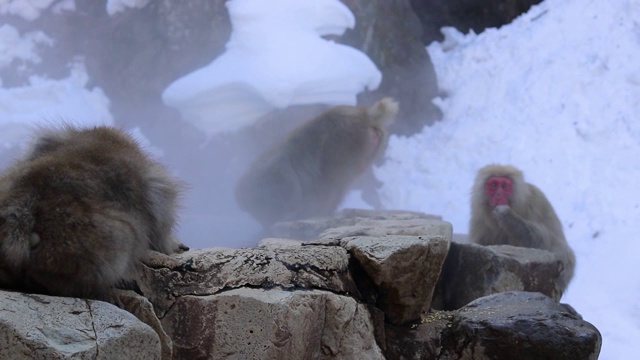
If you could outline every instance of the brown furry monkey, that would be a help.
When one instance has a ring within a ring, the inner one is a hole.
[[[238,183],[236,189],[236,198],[240,208],[249,213],[267,228],[279,221],[286,221],[318,216],[329,215],[336,210],[352,182],[362,173],[368,169],[376,158],[385,149],[387,138],[386,127],[391,123],[398,110],[398,104],[390,98],[385,98],[370,107],[338,106],[330,109],[296,129],[283,141],[260,156]]]
[[[479,170],[472,190],[470,227],[469,234],[471,241],[483,245],[497,245],[506,244],[515,246],[544,249],[556,254],[562,260],[564,267],[559,284],[564,292],[573,276],[575,265],[575,255],[565,239],[561,223],[552,206],[540,189],[533,185],[525,182],[522,172],[513,166],[489,165]]]
[[[130,136],[119,130],[107,127],[81,129],[67,126],[62,129],[43,131],[25,158],[16,163],[0,176],[0,284],[18,287],[26,291],[41,292],[53,295],[108,299],[113,286],[134,277],[137,263],[150,248],[167,254],[187,248],[173,239],[172,233],[175,222],[180,183],[170,175],[164,167],[150,158]]]

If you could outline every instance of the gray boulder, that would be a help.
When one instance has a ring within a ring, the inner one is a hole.
[[[507,292],[492,295],[476,300],[457,312],[450,326],[446,327],[442,334],[442,351],[439,358],[449,360],[517,359],[522,360],[541,360],[545,359],[564,360],[597,360],[602,342],[601,334],[593,325],[571,314],[554,300],[540,293],[518,292]]]
[[[463,244],[452,242],[434,297],[432,308],[443,310],[455,310],[478,298],[496,293],[510,291],[519,291],[540,292],[558,301],[563,292],[557,282],[560,276],[562,265],[561,261],[553,254],[545,250],[508,246],[510,245],[484,246],[473,244]]]
[[[568,311],[566,308],[543,294],[527,292],[504,292],[481,298],[456,311],[436,311],[424,316],[421,322],[411,326],[386,326],[386,355],[388,359],[407,360],[482,360],[497,359],[540,360],[544,359],[573,360],[584,360],[597,359],[600,351],[602,340],[600,333],[594,326]]]
[[[239,288],[208,296],[181,296],[161,321],[174,341],[174,359],[196,359],[200,358],[221,359],[385,359],[374,338],[374,331],[371,317],[365,306],[346,296],[337,295],[326,291],[316,290],[289,291],[275,288],[269,290],[261,289]]]
[[[359,266],[363,269],[373,286],[369,294],[375,301],[377,307],[384,311],[387,322],[395,324],[401,324],[418,319],[422,313],[429,309],[432,297],[440,272],[443,263],[449,249],[450,238],[439,236],[390,236],[379,237],[351,237],[342,239],[342,245],[347,249]],[[356,278],[356,282],[361,284],[366,282]]]
[[[161,359],[161,346],[158,336],[153,329],[139,321],[135,316],[108,303],[99,301],[0,291],[0,358],[16,360],[25,359],[105,359]]]

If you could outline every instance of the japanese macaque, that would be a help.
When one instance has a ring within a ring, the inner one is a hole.
[[[241,178],[236,187],[236,199],[241,209],[249,213],[267,229],[276,222],[293,220],[332,214],[339,205],[351,184],[360,174],[369,169],[373,162],[385,149],[387,141],[387,126],[391,124],[398,110],[398,104],[390,98],[384,98],[370,107],[338,106],[330,109],[296,129],[283,141],[267,151],[255,161],[246,174]]]
[[[80,129],[67,126],[61,129],[44,130],[39,136],[25,158],[12,165],[0,177],[0,285],[15,287],[25,291],[55,295],[109,300],[114,287],[135,277],[137,264],[150,249],[169,254],[187,248],[172,237],[181,185],[164,167],[147,156],[133,139],[122,131],[107,127]]]
[[[564,266],[559,282],[560,287],[565,290],[573,276],[575,265],[575,255],[565,239],[561,223],[552,206],[540,189],[533,185],[525,182],[522,172],[513,166],[489,165],[479,170],[472,191],[471,208],[471,217],[469,235],[472,242],[484,245],[500,245],[504,244],[522,247],[537,248],[547,250],[557,255],[561,260]]]

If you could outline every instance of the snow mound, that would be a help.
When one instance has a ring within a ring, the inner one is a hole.
[[[210,136],[216,133],[233,131],[251,124],[260,117],[274,109],[303,104],[356,105],[356,94],[364,90],[377,88],[381,80],[381,73],[366,55],[353,48],[323,39],[322,35],[342,35],[347,28],[352,28],[355,24],[354,16],[348,8],[338,0],[275,0],[271,1],[253,0],[232,0],[227,3],[233,29],[224,53],[208,65],[177,80],[168,86],[162,96],[165,103],[180,110],[182,117]]]

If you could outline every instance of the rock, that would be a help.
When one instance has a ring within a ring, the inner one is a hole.
[[[441,333],[453,319],[453,312],[435,312],[424,316],[420,323],[409,326],[395,326],[388,323],[385,330],[386,338],[386,346],[385,355],[387,359],[406,360],[427,360],[436,359],[441,350]]]
[[[374,236],[395,234],[396,235],[431,235],[434,224],[438,224],[445,235],[449,232],[446,223],[429,222],[424,220],[443,220],[439,217],[418,212],[405,211],[381,210],[344,209],[332,217],[323,217],[287,222],[276,223],[271,230],[275,237],[289,238],[302,240],[329,239],[339,239],[343,237],[361,235],[370,235]],[[385,228],[379,230],[376,228]]]
[[[432,236],[440,236],[449,240],[452,238],[452,227],[450,223],[438,220],[426,219],[387,219],[385,220],[363,220],[349,226],[343,226],[327,229],[319,235],[319,239],[341,239],[352,236],[374,236],[378,237],[386,235],[396,235],[419,236],[423,235]]]
[[[519,15],[529,10],[532,5],[540,3],[541,0],[418,0],[411,0],[412,6],[420,20],[423,29],[422,40],[426,46],[433,41],[442,41],[443,39],[440,29],[445,26],[452,26],[464,33],[468,33],[471,29],[476,33],[481,33],[485,28],[498,27],[509,23]]]
[[[157,334],[148,326],[142,323],[131,314],[110,304],[99,301],[0,291],[0,358],[16,360],[25,359],[148,359],[161,359],[161,346]]]
[[[281,236],[319,238],[319,240],[306,242],[311,245],[339,245],[347,249],[354,258],[356,267],[352,269],[360,294],[365,300],[373,303],[385,312],[387,321],[394,324],[401,324],[417,319],[421,313],[429,308],[434,290],[452,235],[452,225],[421,213],[394,211],[376,211],[346,210],[343,217],[323,218],[276,224],[273,230]]]
[[[527,360],[547,359],[568,360],[578,359],[585,360],[597,359],[600,351],[602,340],[600,333],[593,325],[565,311],[564,307],[558,304],[553,300],[539,293],[519,292],[507,292],[492,295],[476,300],[458,311],[451,323],[442,333],[442,350],[438,358],[450,360],[516,359]]]
[[[562,263],[553,253],[544,250],[509,246],[510,245],[484,246],[473,244],[463,244],[452,242],[442,273],[435,292],[432,307],[441,310],[452,310],[457,309],[480,297],[496,293],[510,291],[521,291],[540,292],[558,301],[563,293],[557,284],[562,268]]]
[[[344,35],[339,41],[364,51],[373,61],[383,73],[382,82],[378,90],[360,95],[363,104],[370,104],[385,96],[392,96],[400,102],[399,120],[390,127],[392,132],[406,135],[418,132],[427,125],[431,125],[442,116],[441,111],[430,101],[439,94],[438,83],[433,65],[420,38],[421,24],[412,8],[409,0],[371,0],[367,1],[353,0],[342,0],[356,15],[356,27]]]
[[[172,359],[173,344],[171,338],[167,335],[154,311],[151,303],[144,297],[130,290],[116,290],[115,301],[117,306],[129,312],[141,321],[149,326],[155,331],[159,338],[161,347],[161,360],[168,360]]]
[[[387,322],[395,324],[402,324],[418,319],[421,313],[429,308],[436,283],[449,248],[450,238],[436,235],[428,236],[419,236],[350,237],[342,239],[342,245],[346,248],[373,283],[373,294],[368,295],[376,300],[376,305],[385,312]],[[356,276],[356,281],[359,285],[366,283]],[[363,290],[361,285],[361,292],[366,295],[371,291]]]
[[[300,291],[272,290],[242,288],[207,296],[181,296],[162,321],[168,332],[174,340],[175,359],[194,359],[198,358],[227,359],[385,359],[373,336],[373,324],[365,306],[348,297],[317,290]]]
[[[148,259],[142,270],[138,284],[141,290],[154,306],[157,313],[161,319],[178,297],[188,295],[202,296],[214,294],[220,291],[248,286],[266,288],[281,287],[287,289],[321,289],[341,293],[357,291],[348,269],[349,256],[344,248],[332,246],[306,246],[275,249],[268,248],[258,249],[236,249],[218,248],[190,251],[172,257],[156,253]]]
[[[505,292],[481,298],[456,311],[434,312],[425,316],[420,323],[413,326],[400,326],[386,325],[386,348],[385,355],[388,359],[403,360],[429,360],[433,359],[454,360],[521,359],[527,360],[544,359],[575,360],[597,359],[601,345],[601,335],[593,325],[566,311],[565,307],[540,293],[520,292]]]
[[[451,243],[451,225],[422,214],[354,210],[346,217],[302,222],[331,236],[310,241],[281,238],[265,238],[257,249],[235,249],[217,248],[191,251],[171,256],[153,252],[145,260],[136,284],[143,296],[131,291],[117,291],[114,301],[135,316],[105,302],[0,291],[0,358],[23,359],[61,359],[70,357],[84,359],[391,359],[597,359],[602,339],[596,328],[581,318],[570,305],[556,303],[561,294],[554,280],[559,276],[561,265],[555,256],[543,250],[511,247]],[[537,292],[505,292],[514,289],[546,291],[553,299]],[[434,311],[431,307],[459,310]],[[329,223],[338,224],[337,228],[327,228]]]

